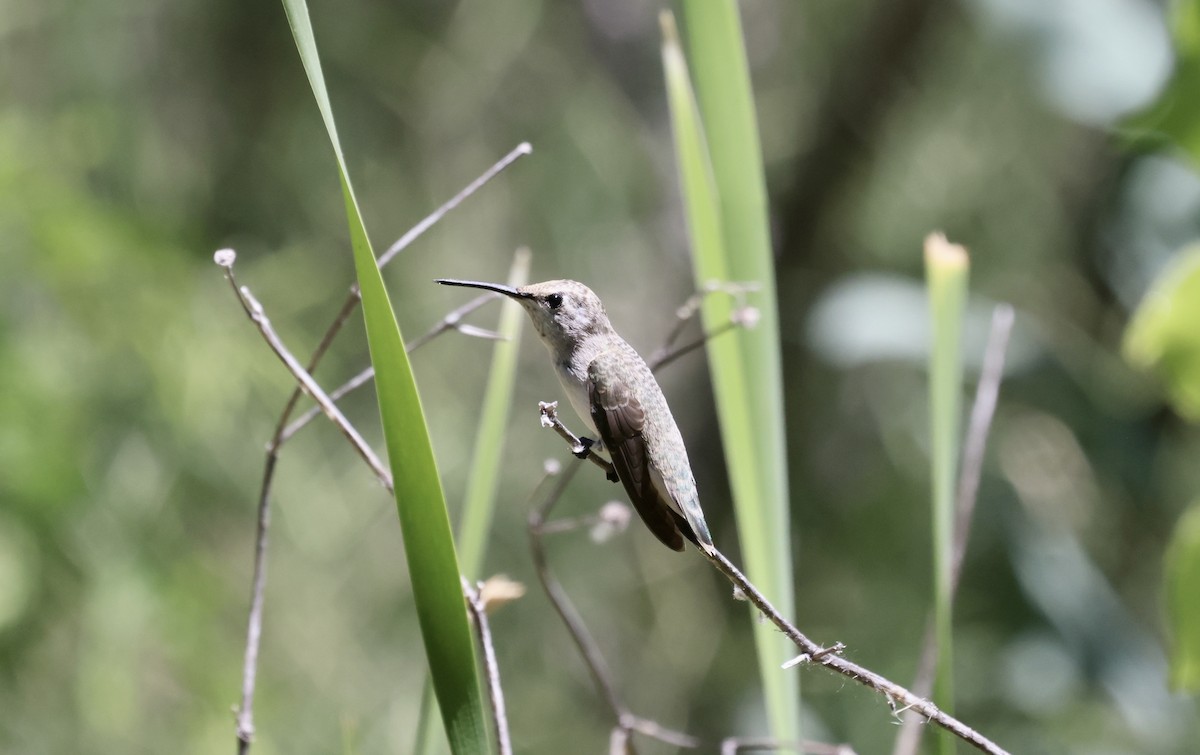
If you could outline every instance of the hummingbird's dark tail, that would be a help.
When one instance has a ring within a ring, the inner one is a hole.
[[[714,547],[710,540],[706,543],[702,543],[693,530],[686,518],[671,510],[672,515],[679,531],[685,538],[701,551],[708,552]]]

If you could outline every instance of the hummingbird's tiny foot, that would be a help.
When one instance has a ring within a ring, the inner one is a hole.
[[[609,469],[606,474],[606,478],[611,482],[616,483],[621,481],[615,470]]]
[[[578,445],[572,449],[572,452],[577,458],[582,460],[587,458],[590,452],[591,447],[595,445],[595,441],[585,437],[580,437]]]

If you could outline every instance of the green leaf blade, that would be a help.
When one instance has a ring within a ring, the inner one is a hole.
[[[1177,524],[1165,558],[1165,575],[1168,624],[1171,637],[1170,680],[1172,688],[1178,691],[1193,693],[1200,691],[1200,602],[1195,599],[1200,593],[1200,502],[1192,505]]]
[[[1160,276],[1138,307],[1125,335],[1123,349],[1126,360],[1144,369],[1154,369],[1164,381],[1168,395],[1175,409],[1183,416],[1193,422],[1200,422],[1200,243],[1184,249]]]
[[[710,281],[750,280],[762,284],[762,320],[753,332],[741,330],[708,341],[707,352],[747,575],[786,616],[794,613],[790,533],[777,320],[770,246],[766,226],[765,194],[752,107],[747,117],[748,77],[743,70],[742,94],[733,94],[727,107],[738,112],[720,136],[725,184],[715,166],[716,142],[700,112],[671,16],[664,14],[663,62],[697,286],[702,287]],[[799,740],[799,676],[781,672],[779,664],[795,651],[787,640],[765,623],[754,622],[760,672],[772,730],[778,740]],[[745,56],[733,8],[734,27],[728,27],[730,6],[720,11],[716,21],[727,25],[715,34],[714,50],[734,45],[733,55]],[[706,328],[711,329],[729,322],[733,304],[720,295],[707,298],[701,311]],[[694,16],[713,8],[705,4],[687,4],[689,24],[706,25]],[[731,170],[733,163],[750,159],[758,168]],[[722,198],[739,192],[745,186],[746,195],[727,204]],[[725,103],[721,91],[713,92],[714,99]],[[748,138],[734,147],[725,142]]]
[[[933,339],[931,346],[929,368],[931,455],[934,598],[934,622],[937,656],[934,702],[951,715],[954,709],[952,610],[953,596],[953,548],[956,484],[958,472],[963,374],[962,331],[967,292],[969,261],[965,248],[948,242],[942,235],[935,234],[926,239],[925,260]],[[949,732],[940,731],[939,750],[944,753],[954,753],[955,739]]]
[[[457,560],[444,497],[422,405],[400,331],[359,211],[337,134],[305,0],[283,0],[298,49],[325,124],[337,160],[372,362],[376,370],[375,382],[416,609],[435,690],[452,750],[456,753],[479,753],[491,750],[476,663],[474,643],[468,623]]]

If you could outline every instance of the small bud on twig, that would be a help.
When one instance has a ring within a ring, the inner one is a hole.
[[[219,266],[227,269],[231,269],[236,261],[237,256],[236,251],[231,248],[223,248],[215,252],[213,258],[215,263]]]

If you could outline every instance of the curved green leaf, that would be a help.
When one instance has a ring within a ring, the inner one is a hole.
[[[376,371],[375,380],[413,593],[433,683],[447,735],[454,753],[475,753],[491,751],[472,636],[470,631],[447,510],[422,406],[398,325],[361,218],[338,137],[305,0],[283,0],[301,58],[337,158],[371,356]]]
[[[775,282],[766,216],[765,187],[737,8],[727,0],[684,3],[698,69],[702,66],[706,74],[696,82],[705,86],[701,104],[709,104],[702,118],[671,16],[664,14],[664,69],[697,286],[702,287],[709,281],[752,281],[760,284],[761,319],[754,330],[740,330],[708,341],[707,352],[747,575],[784,615],[794,615],[792,568]],[[778,740],[799,740],[799,675],[780,672],[780,663],[795,652],[788,640],[766,623],[754,621],[760,671],[772,730]],[[733,304],[724,296],[708,296],[701,311],[708,330],[729,322]],[[706,133],[710,116],[717,127]]]
[[[1172,404],[1179,413],[1193,422],[1200,421],[1200,244],[1185,249],[1159,277],[1138,307],[1125,335],[1123,346],[1125,356],[1132,363],[1144,369],[1154,368],[1164,380]]]

